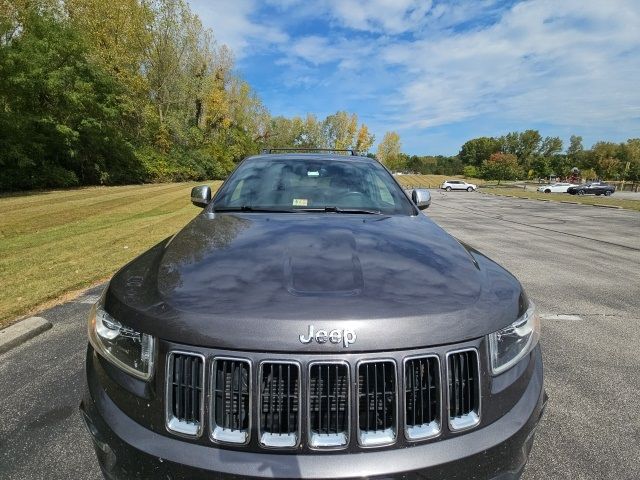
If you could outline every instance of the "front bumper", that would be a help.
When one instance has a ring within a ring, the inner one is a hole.
[[[498,420],[482,428],[440,441],[415,445],[404,449],[347,453],[292,454],[227,450],[210,446],[198,445],[153,432],[132,420],[113,402],[94,376],[88,375],[88,385],[81,406],[83,416],[93,439],[98,459],[106,478],[117,480],[134,478],[194,479],[287,478],[344,479],[351,478],[394,479],[447,479],[454,480],[489,479],[510,480],[519,478],[526,463],[533,441],[535,430],[546,404],[540,350],[535,349],[535,370],[522,396],[512,409]]]

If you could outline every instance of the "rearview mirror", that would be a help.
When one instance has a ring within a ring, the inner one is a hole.
[[[431,195],[428,189],[414,189],[411,193],[411,197],[413,201],[420,210],[423,210],[429,207],[431,203]]]
[[[191,201],[193,205],[203,208],[207,206],[210,201],[212,196],[210,187],[205,185],[201,186],[193,187],[191,191]]]

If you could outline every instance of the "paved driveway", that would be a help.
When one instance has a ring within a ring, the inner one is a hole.
[[[640,275],[640,214],[626,211],[462,193],[445,194],[434,192],[433,206],[426,212],[451,233],[497,260],[518,276],[543,313],[543,348],[545,356],[546,384],[550,399],[546,415],[540,428],[525,479],[640,479],[640,416],[638,412],[640,385]],[[77,410],[82,386],[82,367],[85,345],[85,318],[97,289],[77,300],[54,308],[41,314],[55,324],[52,330],[0,357],[0,479],[99,479],[99,474],[89,442]]]

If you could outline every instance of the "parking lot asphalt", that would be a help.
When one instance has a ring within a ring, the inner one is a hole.
[[[546,389],[551,397],[523,480],[560,479],[640,479],[640,416],[638,412],[640,385],[640,275],[640,216],[639,212],[483,195],[476,193],[446,193],[434,191],[432,206],[425,212],[453,235],[501,263],[519,278],[543,315],[542,323]],[[76,300],[55,307],[39,314],[54,324],[52,329],[0,357],[0,479],[100,479],[90,442],[77,410],[82,390],[84,353],[86,346],[86,315],[100,288],[94,288]]]
[[[624,192],[616,192],[615,194],[615,198],[618,198],[626,200],[640,200],[640,192],[636,192],[626,191]]]

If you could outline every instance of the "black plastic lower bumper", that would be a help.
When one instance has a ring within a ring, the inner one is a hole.
[[[528,458],[536,427],[546,404],[541,361],[537,365],[524,394],[513,408],[497,421],[482,428],[444,440],[402,449],[393,450],[313,455],[297,455],[235,451],[193,444],[153,432],[136,423],[116,406],[99,384],[91,382],[85,394],[81,407],[85,421],[93,439],[98,459],[106,478],[120,480],[137,478],[168,479],[308,478],[329,479],[363,478],[386,479],[443,479],[454,480],[489,479],[510,480],[519,478]]]

